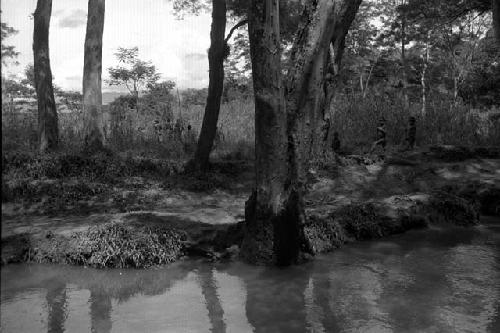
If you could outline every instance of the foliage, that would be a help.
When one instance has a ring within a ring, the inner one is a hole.
[[[115,54],[119,63],[123,65],[108,68],[110,78],[107,82],[110,86],[117,85],[125,85],[126,87],[133,96],[138,96],[139,92],[143,92],[146,87],[155,85],[161,76],[157,71],[155,66],[150,63],[152,62],[144,61],[138,58],[138,47],[128,48],[124,48],[120,47]]]
[[[5,45],[4,43],[5,39],[6,39],[11,36],[18,33],[18,31],[4,22],[1,22],[1,60],[3,65],[7,65],[7,59],[12,59],[16,58],[19,54],[20,53],[16,51],[14,46],[10,45]]]
[[[197,89],[193,88],[190,88],[183,90],[181,94],[182,98],[182,102],[185,108],[187,108],[190,106],[204,106],[206,102],[208,92],[208,88]]]

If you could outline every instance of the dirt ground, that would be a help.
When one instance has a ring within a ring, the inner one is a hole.
[[[173,174],[163,179],[143,177],[130,177],[108,188],[105,196],[97,195],[77,202],[75,206],[57,212],[57,207],[44,214],[44,208],[51,204],[50,199],[42,197],[38,202],[2,202],[2,240],[21,234],[42,237],[48,233],[69,237],[76,232],[83,232],[91,227],[102,225],[106,222],[161,225],[183,230],[200,235],[223,229],[244,220],[244,206],[252,188],[253,180],[253,166],[239,163],[238,171],[228,176],[215,175],[216,182],[207,185],[205,179]],[[437,200],[432,197],[436,190],[469,199],[482,214],[500,216],[500,158],[491,158],[491,154],[458,154],[426,149],[411,153],[395,153],[387,156],[384,160],[362,156],[338,156],[330,163],[309,171],[308,193],[305,199],[308,216],[324,217],[347,207],[372,204],[385,211],[380,214],[394,218],[415,213],[415,207]],[[419,214],[432,214],[427,210],[419,210]]]

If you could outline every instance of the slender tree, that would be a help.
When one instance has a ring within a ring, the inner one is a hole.
[[[226,0],[212,0],[212,21],[210,37],[211,43],[208,53],[209,67],[209,82],[208,93],[204,116],[199,138],[195,154],[194,163],[195,168],[199,170],[204,170],[208,169],[209,163],[209,157],[213,144],[216,133],[224,81],[224,59],[227,53],[227,42],[224,38],[226,25]]]
[[[324,107],[325,97],[324,89],[327,73],[330,45],[336,38],[340,22],[347,24],[347,30],[352,21],[342,19],[353,15],[357,12],[361,0],[352,1],[344,0],[321,0],[305,3],[302,17],[302,22],[291,52],[290,67],[287,72],[286,88],[282,82],[279,23],[279,2],[275,0],[253,0],[250,5],[249,18],[249,32],[255,100],[256,154],[256,187],[246,204],[245,219],[245,235],[242,245],[242,256],[251,262],[272,263],[287,265],[300,261],[304,253],[315,253],[305,233],[306,218],[303,201],[305,179],[305,167],[310,157],[311,135],[315,125],[311,122]]]
[[[33,43],[35,87],[37,95],[38,105],[38,128],[39,148],[41,152],[57,149],[59,139],[58,126],[58,117],[56,107],[52,82],[52,75],[49,56],[49,29],[52,7],[52,0],[38,0],[36,9],[34,15],[34,26]]]
[[[84,51],[83,88],[83,104],[84,126],[84,144],[86,150],[91,151],[101,150],[104,145],[104,130],[102,112],[102,95],[101,84],[102,62],[102,41],[104,25],[105,4],[105,0],[89,0],[88,5],[88,12],[86,33]]]

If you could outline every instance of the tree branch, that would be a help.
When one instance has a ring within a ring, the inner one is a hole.
[[[235,30],[246,24],[247,24],[248,20],[246,19],[244,19],[240,21],[234,26],[230,29],[229,33],[225,39],[225,43],[227,43],[231,37]]]

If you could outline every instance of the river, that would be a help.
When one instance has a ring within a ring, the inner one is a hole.
[[[491,222],[474,228],[437,228],[414,231],[381,240],[351,244],[303,265],[286,268],[255,267],[238,262],[210,264],[192,260],[150,270],[98,270],[79,267],[25,264],[3,266],[1,272],[1,332],[260,332],[500,332],[500,223]]]

